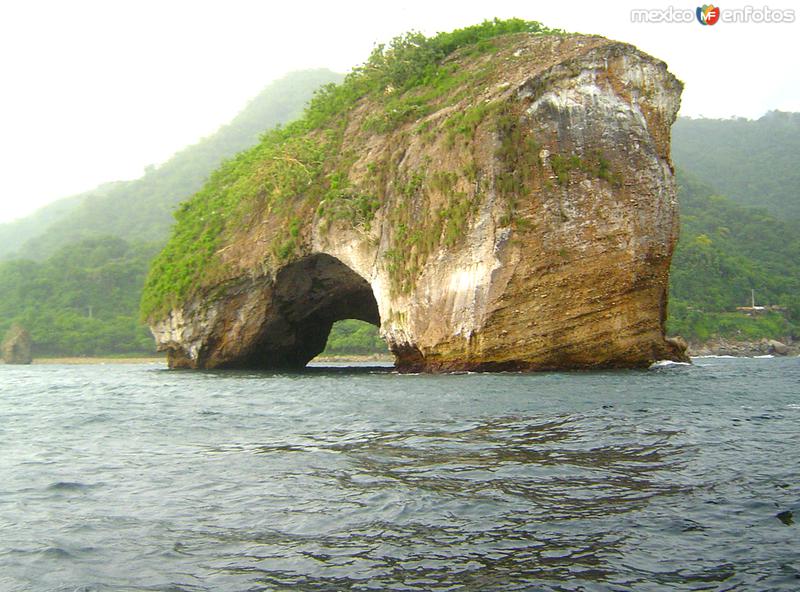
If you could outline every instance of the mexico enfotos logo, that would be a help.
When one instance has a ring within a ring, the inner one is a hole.
[[[720,8],[712,5],[704,5],[701,7],[697,7],[696,12],[696,16],[699,23],[703,25],[714,25],[719,21],[720,15]]]
[[[730,24],[771,24],[794,23],[796,18],[795,9],[783,8],[772,8],[768,6],[748,6],[733,8],[724,8],[714,5],[702,5],[693,10],[688,8],[669,6],[663,9],[655,8],[635,8],[631,10],[630,15],[631,23],[691,23],[696,22],[704,26],[712,26],[719,23]]]

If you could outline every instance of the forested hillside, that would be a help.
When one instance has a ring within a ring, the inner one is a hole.
[[[132,245],[119,238],[108,237],[96,239],[88,239],[61,249],[45,261],[17,260],[0,264],[0,334],[4,333],[14,320],[31,332],[36,355],[98,355],[153,352],[154,348],[149,331],[139,323],[136,313],[143,283],[151,259],[160,249],[160,244]]]
[[[292,73],[271,84],[252,100],[236,118],[212,135],[180,151],[164,164],[156,167],[148,167],[143,176],[136,180],[110,184],[73,198],[50,219],[42,219],[41,214],[32,215],[33,224],[24,220],[0,226],[0,255],[41,259],[53,254],[61,247],[86,238],[112,236],[138,242],[165,241],[173,220],[172,213],[176,205],[187,198],[201,187],[210,173],[225,159],[256,143],[261,134],[279,124],[287,122],[301,113],[304,105],[319,86],[342,79],[340,75],[324,69]],[[54,212],[61,202],[57,202],[41,213]]]
[[[800,145],[800,114],[773,111],[756,120],[738,119],[725,120],[680,118],[673,127],[673,158],[679,170],[678,176],[682,226],[680,241],[672,264],[669,330],[699,342],[717,336],[742,339],[799,337],[800,315]],[[736,307],[750,304],[751,289],[755,291],[756,304],[784,306],[785,312],[752,317],[734,312]]]
[[[756,120],[739,118],[726,120],[679,118],[673,127],[673,158],[677,166],[705,182],[719,193],[740,204],[765,208],[776,217],[800,219],[800,114],[773,111]]]
[[[718,195],[708,186],[698,181],[689,173],[680,170],[678,174],[681,215],[681,236],[672,263],[669,326],[670,332],[697,341],[716,336],[745,339],[754,339],[763,337],[782,338],[788,335],[800,336],[800,221],[777,218],[762,208],[743,207],[726,197]],[[736,307],[750,305],[751,289],[755,292],[758,305],[778,305],[786,308],[785,314],[773,314],[751,317],[735,312]]]
[[[28,218],[0,226],[0,257],[16,250],[27,258],[0,263],[0,335],[16,320],[32,332],[36,355],[103,355],[153,352],[150,334],[138,321],[138,305],[148,265],[166,238],[175,205],[196,190],[220,161],[254,142],[268,129],[298,114],[316,86],[341,77],[325,70],[296,73],[267,87],[237,118],[214,135],[182,151],[162,166],[149,170],[140,180],[106,184],[90,192],[55,202]],[[682,230],[672,269],[669,331],[699,342],[718,335],[745,339],[800,335],[800,209],[797,195],[800,147],[800,114],[772,113],[756,121],[681,119],[675,126],[673,149],[678,170]],[[346,321],[334,327],[326,354],[386,352],[375,328],[357,321]],[[784,306],[786,311],[753,318],[735,312],[735,307],[747,304],[753,288],[758,303]],[[761,209],[741,204],[763,204]]]

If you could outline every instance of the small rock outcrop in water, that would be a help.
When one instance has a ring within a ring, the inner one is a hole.
[[[776,340],[769,340],[768,345],[770,352],[774,354],[784,356],[789,354],[790,350],[789,346],[783,343]]]
[[[785,343],[775,340],[765,338],[758,341],[740,341],[719,338],[698,344],[691,344],[688,349],[691,356],[721,355],[739,357],[750,357],[770,355],[777,356],[785,356],[800,355],[800,344],[790,339]]]
[[[17,325],[13,325],[6,334],[2,344],[2,357],[6,364],[32,364],[32,342],[29,333],[24,329]]]
[[[160,350],[167,350],[170,367],[301,367],[323,350],[333,321],[352,317],[378,325],[402,371],[517,370],[646,366],[656,360],[687,361],[684,345],[664,338],[668,273],[678,229],[677,206],[670,152],[670,128],[679,107],[682,86],[663,63],[629,45],[594,36],[517,34],[494,39],[492,51],[455,51],[440,67],[455,79],[441,94],[417,89],[395,98],[391,84],[378,96],[366,95],[326,127],[282,140],[278,148],[258,148],[222,171],[180,212],[174,240],[153,267],[145,295],[157,304],[144,309]],[[181,272],[169,271],[178,257],[186,260],[193,284],[182,292],[158,294],[159,274],[172,273],[173,283],[183,282]],[[186,253],[209,259],[202,271]],[[238,201],[225,201],[237,187]]]
[[[794,522],[793,512],[788,510],[787,511],[783,511],[777,514],[776,516],[784,525],[789,526],[793,526]]]

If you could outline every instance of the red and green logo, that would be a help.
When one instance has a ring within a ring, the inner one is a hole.
[[[696,12],[697,20],[703,25],[713,25],[717,23],[720,17],[720,8],[713,5],[704,5],[701,7],[697,7]]]

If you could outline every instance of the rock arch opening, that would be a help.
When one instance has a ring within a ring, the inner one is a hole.
[[[284,267],[277,273],[272,290],[271,306],[259,336],[246,356],[235,364],[243,367],[300,369],[324,350],[333,324],[339,320],[356,319],[380,327],[380,318],[377,302],[369,282],[335,257],[321,253],[305,257]]]
[[[325,349],[311,362],[350,361],[361,360],[366,361],[383,362],[385,357],[390,355],[387,343],[380,334],[379,327],[356,319],[345,319],[334,323],[330,332]]]

